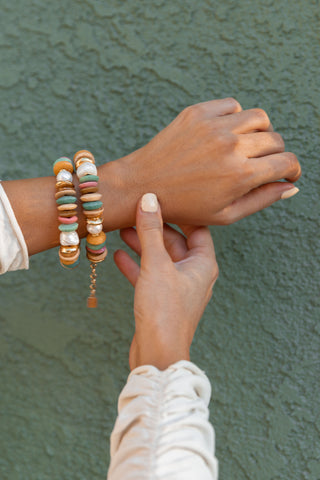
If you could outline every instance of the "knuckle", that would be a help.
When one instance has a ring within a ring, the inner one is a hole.
[[[181,115],[183,119],[187,121],[192,122],[199,120],[200,117],[201,119],[202,109],[200,104],[196,104],[187,107],[182,111],[180,115]]]
[[[244,159],[246,160],[238,161],[237,166],[237,172],[234,173],[236,173],[239,180],[238,184],[239,186],[243,184],[244,181],[246,184],[255,176],[256,172],[257,165],[249,159]]]
[[[292,176],[299,177],[301,174],[301,167],[299,162],[295,154],[291,152],[286,152],[286,157],[288,165],[288,170]]]
[[[256,108],[252,110],[254,114],[259,121],[259,123],[264,124],[262,125],[266,128],[269,127],[270,123],[270,120],[268,114],[262,109],[260,108]]]
[[[231,132],[225,131],[221,131],[221,130],[216,132],[215,138],[215,142],[212,142],[212,146],[214,146],[215,150],[219,149],[231,151],[232,152],[236,150],[239,144],[239,139],[237,135]]]
[[[231,97],[228,97],[224,99],[231,105],[234,111],[234,112],[238,112],[242,110],[242,108],[240,104],[235,98]]]
[[[215,219],[215,222],[216,224],[224,226],[229,225],[235,222],[234,216],[231,208],[229,207],[231,206],[227,206],[220,212],[219,217],[220,218]]]
[[[277,145],[279,151],[283,152],[285,149],[285,143],[282,136],[278,133],[277,132],[273,132],[272,134]]]

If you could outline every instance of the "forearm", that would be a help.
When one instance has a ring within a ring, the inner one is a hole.
[[[55,198],[55,177],[53,176],[7,181],[1,183],[8,197],[26,242],[29,256],[59,245],[58,214]],[[134,183],[132,176],[125,167],[125,158],[110,162],[98,167],[99,183],[99,191],[102,195],[102,200],[104,204],[104,231],[110,231],[125,227],[134,225],[135,217],[136,194],[134,188],[130,187],[130,182]],[[85,218],[82,213],[82,208],[79,201],[78,208],[79,227],[78,231],[80,238],[86,236],[86,225]],[[78,180],[74,174],[74,185],[78,191]],[[134,151],[130,157],[136,156]],[[81,195],[77,194],[78,201]]]

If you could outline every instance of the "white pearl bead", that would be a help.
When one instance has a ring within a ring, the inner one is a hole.
[[[74,245],[78,245],[80,242],[79,237],[77,232],[73,231],[74,232],[61,232],[60,235],[60,244],[64,246]]]
[[[97,169],[95,165],[91,163],[87,162],[86,162],[82,164],[81,164],[77,170],[77,175],[79,179],[84,176],[89,174],[96,175],[97,175]]]
[[[100,225],[89,225],[88,223],[87,227],[87,231],[92,234],[98,234],[102,231],[102,227],[101,223]]]
[[[71,173],[68,171],[64,169],[62,169],[58,174],[56,177],[57,182],[60,181],[67,181],[72,182],[73,178]]]

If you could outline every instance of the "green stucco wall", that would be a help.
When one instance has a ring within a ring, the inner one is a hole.
[[[216,431],[216,452],[220,462],[220,480],[320,480],[320,424],[319,191],[319,92],[319,1],[259,0],[194,1],[188,0],[54,0],[0,0],[0,143],[1,147],[0,178],[5,179],[50,175],[52,161],[61,155],[70,156],[84,146],[94,152],[98,164],[118,158],[144,144],[189,104],[234,95],[245,108],[265,107],[275,127],[285,137],[287,149],[297,153],[303,168],[299,194],[230,227],[212,227],[221,274],[192,347],[192,359],[207,373],[212,383],[211,419]],[[99,273],[100,307],[96,312],[84,309],[88,283],[88,263],[84,260],[77,273],[61,270],[55,249],[32,258],[29,272],[14,272],[0,278],[0,387],[0,480],[96,480],[105,478],[109,459],[109,436],[115,419],[117,398],[128,374],[127,355],[133,328],[133,289],[114,267],[111,254],[122,244],[117,232],[108,234],[109,258]]]

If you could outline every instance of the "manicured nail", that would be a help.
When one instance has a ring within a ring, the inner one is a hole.
[[[292,188],[282,193],[281,198],[282,199],[287,199],[295,195],[295,194],[299,192],[299,188],[295,187]]]
[[[142,198],[141,207],[144,212],[147,212],[152,213],[157,212],[158,208],[158,203],[156,195],[152,193],[146,193],[148,194],[144,194]]]

